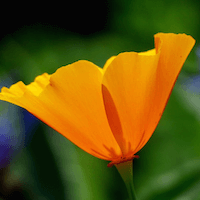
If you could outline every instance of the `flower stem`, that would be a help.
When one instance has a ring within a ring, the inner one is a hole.
[[[133,162],[132,160],[130,161],[122,162],[118,164],[115,164],[116,167],[121,176],[125,183],[126,187],[128,191],[129,197],[130,200],[137,200],[135,193],[135,191],[133,183]]]

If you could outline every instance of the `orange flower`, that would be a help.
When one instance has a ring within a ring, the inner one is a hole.
[[[15,104],[24,108],[57,131],[88,153],[101,159],[112,161],[108,166],[133,159],[135,155],[148,141],[155,129],[160,119],[181,68],[195,42],[193,38],[184,34],[166,34],[160,33],[155,35],[155,49],[145,52],[140,53],[132,52],[126,52],[110,58],[106,63],[103,69],[88,61],[82,60],[58,69],[54,74],[50,75],[46,73],[37,77],[34,82],[28,85],[24,85],[21,81],[13,85],[9,88],[3,87],[0,94],[0,99]]]

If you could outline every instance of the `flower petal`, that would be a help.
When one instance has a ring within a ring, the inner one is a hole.
[[[110,64],[105,71],[102,83],[106,89],[110,93],[109,98],[112,98],[114,104],[115,104],[116,111],[109,111],[109,113],[117,113],[122,131],[115,131],[114,134],[122,150],[123,154],[130,154],[131,151],[134,154],[142,148],[150,138],[158,123],[162,114],[175,81],[185,60],[194,44],[192,37],[184,35],[166,34],[159,34],[155,36],[155,41],[156,49],[141,53],[132,52],[119,54]],[[107,114],[108,120],[111,127],[117,127],[111,119],[112,114]],[[106,99],[108,95],[103,94],[105,107],[109,107]],[[119,142],[123,140],[123,143]],[[104,93],[105,89],[102,92]]]
[[[106,62],[103,68],[103,72],[105,72],[107,68],[116,57],[117,56],[113,56],[109,58]]]
[[[34,82],[27,86],[25,86],[21,81],[14,85],[9,89],[3,88],[0,94],[0,99],[16,104],[26,109],[47,124],[59,132],[85,151],[99,158],[107,160],[112,160],[121,155],[121,151],[110,129],[106,116],[101,92],[102,70],[95,65],[88,61],[79,61],[65,67],[62,67],[53,74],[51,76],[46,74],[37,77]]]
[[[144,55],[140,55],[134,52],[128,53],[122,53],[117,56],[108,67],[104,74],[103,83],[104,87],[109,91],[117,110],[118,116],[121,123],[122,131],[118,132],[117,128],[115,133],[113,132],[121,148],[124,155],[126,155],[130,152],[134,153],[133,152],[139,143],[142,137],[145,130],[144,127],[146,111],[145,110],[146,105],[150,97],[150,92],[155,85],[150,84],[155,78],[156,67],[158,62],[159,55],[149,56]],[[113,115],[107,113],[108,120],[111,124],[111,116]],[[105,104],[105,107],[111,107],[105,103],[109,101],[104,100]],[[106,96],[107,95],[103,95],[105,100]],[[114,113],[115,112],[110,111],[110,113]],[[117,126],[115,125],[110,125],[113,126]]]
[[[145,137],[136,151],[138,151],[144,146],[151,136],[155,129],[161,117],[166,105],[170,95],[174,86],[181,69],[186,59],[194,45],[196,41],[192,37],[185,34],[169,34],[159,33],[154,36],[155,42],[156,52],[160,51],[160,56],[156,74],[156,87],[154,93],[151,98],[154,104],[151,107],[151,112],[150,117],[146,126]]]

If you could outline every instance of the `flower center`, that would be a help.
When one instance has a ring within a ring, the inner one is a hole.
[[[118,164],[132,160],[135,158],[137,158],[138,160],[139,156],[140,155],[134,155],[130,157],[122,157],[117,160],[113,161],[111,161],[107,166],[107,167],[111,167],[116,164]]]

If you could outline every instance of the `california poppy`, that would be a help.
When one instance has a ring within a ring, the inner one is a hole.
[[[181,68],[195,42],[193,38],[184,34],[169,34],[159,33],[155,35],[155,49],[145,52],[140,53],[132,52],[125,52],[110,58],[106,63],[103,69],[90,62],[85,60],[81,60],[69,65],[59,68],[54,74],[50,75],[46,73],[35,78],[34,82],[28,85],[20,81],[9,88],[3,87],[0,94],[0,99],[17,105],[24,108],[67,138],[82,149],[92,155],[111,162],[108,166],[134,159],[135,155],[148,141],[155,129],[160,119]]]

